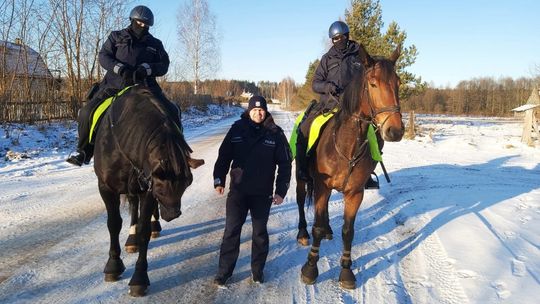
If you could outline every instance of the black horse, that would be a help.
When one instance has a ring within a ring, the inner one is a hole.
[[[151,231],[150,224],[152,214],[159,204],[162,218],[167,222],[181,215],[181,197],[193,179],[190,168],[196,168],[205,162],[190,158],[190,150],[179,127],[179,118],[169,112],[170,104],[161,94],[154,94],[145,86],[135,86],[122,95],[116,98],[102,119],[101,124],[96,136],[94,161],[95,174],[97,175],[99,191],[107,210],[107,224],[110,236],[109,258],[104,269],[105,281],[117,281],[125,269],[120,257],[121,251],[119,236],[122,225],[122,219],[120,213],[120,194],[127,194],[131,204],[138,201],[140,205],[140,213],[137,228],[137,243],[140,250],[134,273],[129,283],[131,296],[143,296],[150,284],[147,272],[147,252]]]

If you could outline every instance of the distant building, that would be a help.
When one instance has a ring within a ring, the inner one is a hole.
[[[537,86],[532,91],[530,96],[525,104],[511,110],[515,113],[524,116],[524,126],[522,134],[522,142],[526,143],[531,146],[535,146],[535,141],[540,141],[540,132],[539,128],[540,122],[540,92]]]
[[[244,98],[249,99],[253,96],[253,93],[248,92],[244,91],[243,91],[240,96]]]
[[[14,43],[6,41],[0,41],[0,95],[2,99],[12,101],[29,100],[40,100],[40,96],[45,96],[47,91],[52,89],[55,83],[55,79],[38,52],[23,44],[21,40],[17,39]]]

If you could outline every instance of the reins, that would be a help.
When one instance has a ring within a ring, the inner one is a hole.
[[[350,116],[356,121],[356,125],[355,129],[358,130],[355,142],[353,154],[350,158],[343,153],[338,147],[337,142],[337,131],[338,127],[336,126],[333,131],[333,136],[334,148],[339,156],[340,156],[347,160],[348,164],[348,170],[342,185],[343,192],[345,190],[353,170],[366,153],[369,142],[367,136],[362,140],[362,123],[372,124],[376,134],[382,128],[391,115],[387,116],[381,124],[377,124],[375,120],[377,115],[388,112],[395,113],[400,113],[400,106],[397,104],[385,107],[375,110],[373,104],[371,95],[368,88],[367,75],[370,70],[375,68],[374,66],[364,70],[362,96],[366,96],[369,108],[370,108],[370,117],[363,117],[355,113]],[[383,162],[380,161],[387,182],[391,182]],[[335,96],[330,95],[335,101],[339,102]]]
[[[125,152],[120,145],[118,138],[114,131],[116,122],[114,120],[114,107],[115,103],[113,102],[110,108],[110,123],[111,133],[114,141],[118,150],[123,157],[128,160],[134,172],[141,191],[145,192],[151,192],[153,188],[152,174],[159,166],[163,166],[164,160],[162,159],[159,160],[159,164],[153,168],[149,168],[147,173],[144,169],[144,164],[143,168],[139,168],[131,158]],[[152,105],[157,108],[160,113],[163,114],[166,119],[158,126],[151,132],[146,143],[144,147],[144,151],[147,151],[150,144],[154,138],[156,133],[157,133],[165,127],[165,123],[168,117],[162,110],[151,101]],[[178,126],[173,121],[173,125],[179,130],[176,131],[180,132]],[[180,149],[182,151],[184,160],[185,162],[185,156],[184,151]]]

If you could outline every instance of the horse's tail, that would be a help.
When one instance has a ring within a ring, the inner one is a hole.
[[[313,202],[313,181],[311,180],[307,182],[303,180],[299,179],[297,179],[297,185],[296,189],[297,197],[297,201],[304,205],[304,204],[309,207]]]
[[[307,194],[307,205],[308,207],[312,205],[313,203],[313,179],[310,179],[310,180],[306,182]]]

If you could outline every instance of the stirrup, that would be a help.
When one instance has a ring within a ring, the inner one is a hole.
[[[82,166],[83,163],[87,163],[84,161],[86,160],[85,153],[84,151],[79,151],[77,153],[79,154],[75,155],[71,155],[71,152],[70,154],[66,160],[66,162],[67,162],[76,166]]]
[[[379,181],[378,176],[374,174],[370,174],[370,176],[365,185],[364,188],[370,190],[375,189],[379,189]]]

